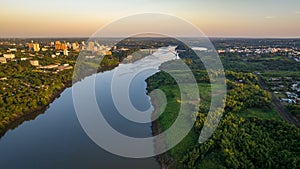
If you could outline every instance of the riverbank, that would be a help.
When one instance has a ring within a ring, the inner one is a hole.
[[[45,105],[36,107],[36,108],[21,113],[17,113],[17,116],[15,116],[5,123],[4,123],[2,128],[0,128],[0,138],[5,135],[5,134],[7,131],[15,128],[22,124],[22,123],[26,121],[35,119],[38,115],[42,114],[46,111],[50,104],[60,97],[61,93],[66,89],[70,87],[72,87],[72,85],[82,80],[86,77],[93,75],[95,73],[86,73],[84,78],[76,79],[76,81],[72,81],[75,79],[70,79],[65,82],[62,83],[62,86],[57,90],[56,88],[50,96],[48,101],[47,101]],[[102,67],[97,70],[97,73],[106,71],[114,69],[119,63],[117,64],[110,65],[108,66],[104,66]]]
[[[175,168],[175,160],[166,153],[165,153],[158,155],[155,157],[158,162],[160,165],[162,169],[168,169]],[[164,131],[163,130],[158,120],[152,120],[152,125],[151,127],[152,131],[152,135],[154,136],[159,134]],[[157,114],[157,113],[160,108],[159,100],[153,96],[151,96],[149,95],[151,102],[152,105],[154,109],[152,115],[152,119],[155,114]],[[154,139],[154,144],[155,148],[154,148],[155,150],[159,148]]]
[[[54,90],[54,91],[49,98],[49,99],[46,104],[42,106],[37,106],[39,107],[30,110],[21,114],[20,114],[5,124],[4,123],[4,127],[1,131],[0,129],[0,139],[8,130],[13,129],[17,127],[26,121],[35,119],[38,115],[43,114],[45,111],[53,101],[60,97],[60,94],[66,89],[72,86],[72,80],[70,80],[65,82],[64,82],[62,86],[59,90]]]

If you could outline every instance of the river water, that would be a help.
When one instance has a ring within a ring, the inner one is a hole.
[[[110,153],[97,146],[85,133],[79,123],[74,109],[72,95],[72,88],[67,88],[49,107],[45,112],[33,120],[24,122],[23,124],[12,130],[9,130],[0,140],[0,168],[5,169],[99,169],[154,169],[161,168],[155,158],[133,159],[121,157]],[[140,124],[129,121],[119,114],[117,110],[114,106],[110,89],[111,85],[110,82],[115,69],[114,70],[98,73],[95,78],[97,102],[101,105],[101,111],[110,125],[120,132],[130,136],[148,137],[152,136],[151,123]],[[129,90],[129,98],[136,109],[143,111],[151,108],[151,103],[149,98],[146,94],[146,86],[145,79],[159,70],[156,68],[146,70],[138,74],[131,82]],[[86,77],[83,81],[76,83],[77,87],[84,89],[86,87],[84,81],[88,80],[93,77]],[[169,51],[167,48],[162,50],[163,54]],[[82,100],[84,102],[89,100]]]

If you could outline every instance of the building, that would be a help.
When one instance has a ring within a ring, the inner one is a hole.
[[[79,49],[79,45],[76,41],[76,43],[72,43],[72,49],[74,50],[78,50]]]
[[[35,52],[39,52],[40,51],[40,47],[38,43],[34,43],[33,46],[34,53]]]
[[[89,42],[88,45],[87,50],[89,51],[93,51],[94,49],[94,42]]]
[[[3,54],[3,58],[4,57],[7,59],[14,59],[15,58],[15,54]]]
[[[15,48],[8,48],[7,52],[10,52],[8,53],[13,52],[17,52],[17,49]]]
[[[221,50],[221,49],[216,51],[220,54],[223,54],[227,51],[223,50]]]
[[[64,43],[59,42],[61,41],[56,41],[55,44],[55,50],[63,50],[68,49],[68,45]]]
[[[42,51],[48,51],[48,49],[46,48],[42,48]]]
[[[33,43],[29,43],[28,46],[28,50],[31,51],[33,50]]]
[[[283,98],[279,101],[288,103],[292,104],[295,104],[296,102],[296,101],[292,99]]]
[[[64,50],[68,49],[68,48],[67,44],[63,43],[61,44],[61,48],[59,49]]]
[[[30,60],[30,64],[33,66],[39,66],[39,61],[37,60]]]
[[[50,64],[52,65],[48,65],[40,67],[42,69],[54,69],[58,68],[58,65],[54,64]]]
[[[69,64],[63,64],[65,65],[58,66],[58,70],[61,71],[66,70],[73,69],[73,67],[68,65]]]
[[[107,51],[106,50],[105,55],[112,55],[112,52],[111,51]]]
[[[56,41],[55,44],[55,50],[60,50],[61,46],[61,42],[60,41]]]
[[[69,52],[66,48],[63,52],[64,55],[67,56],[69,55]]]
[[[98,47],[96,46],[95,45],[93,51],[98,51]]]
[[[29,59],[25,57],[23,57],[19,59],[22,61],[25,61]]]
[[[69,42],[67,42],[66,45],[68,48],[69,49],[73,48],[72,47],[72,44]]]
[[[7,63],[6,58],[4,57],[0,57],[0,63]]]

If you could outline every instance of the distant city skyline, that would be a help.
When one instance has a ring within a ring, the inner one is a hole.
[[[37,1],[31,0],[1,0],[0,13],[0,38],[11,37],[89,37],[100,28],[109,23],[120,18],[134,14],[141,13],[163,13],[168,14],[182,18],[196,26],[204,32],[208,37],[247,37],[254,38],[259,37],[268,38],[300,38],[300,0],[254,0],[250,1],[232,0],[190,0],[186,1],[180,0],[166,0],[162,1],[156,0],[113,0],[109,1],[97,0],[87,0],[83,1],[73,0],[41,0]]]

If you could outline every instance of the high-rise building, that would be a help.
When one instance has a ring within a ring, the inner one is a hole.
[[[66,48],[63,52],[65,56],[68,56],[69,54],[69,52]]]
[[[72,44],[69,42],[66,43],[66,44],[69,50],[70,49],[72,48]]]
[[[38,43],[34,43],[33,45],[33,49],[35,52],[39,52],[40,50],[39,44]]]
[[[98,49],[97,45],[96,47],[95,45],[93,51],[97,51]]]
[[[76,41],[76,43],[72,43],[72,49],[75,50],[79,49],[79,45]]]
[[[60,50],[64,50],[68,49],[68,47],[66,43],[62,43],[60,49]]]
[[[61,43],[60,41],[56,41],[55,44],[55,50],[63,50],[68,49],[68,45],[65,43]]]
[[[56,41],[55,44],[55,50],[60,50],[61,46],[61,42],[60,41]]]
[[[89,42],[88,45],[87,50],[92,51],[94,50],[94,42]]]
[[[29,51],[33,50],[33,43],[29,43],[28,45],[28,49]]]

